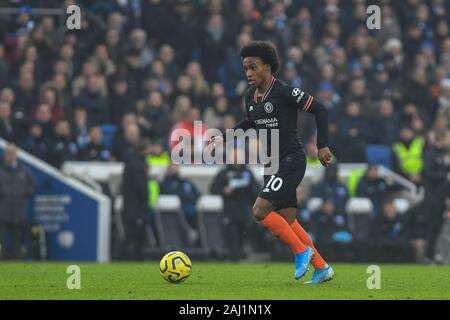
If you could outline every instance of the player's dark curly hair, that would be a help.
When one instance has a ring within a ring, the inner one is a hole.
[[[259,57],[266,64],[270,65],[272,73],[276,73],[279,67],[279,62],[277,50],[274,44],[268,41],[252,41],[241,49],[240,54],[241,58],[243,59],[247,57]]]

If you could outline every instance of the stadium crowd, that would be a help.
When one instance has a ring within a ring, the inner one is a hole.
[[[252,40],[271,40],[278,46],[282,66],[277,77],[316,96],[329,110],[330,147],[339,162],[377,162],[369,146],[376,145],[384,156],[382,163],[413,182],[426,187],[425,207],[433,209],[411,213],[409,221],[400,221],[389,197],[389,186],[377,176],[376,169],[369,169],[356,188],[356,194],[373,199],[378,214],[372,238],[375,243],[387,243],[405,237],[420,251],[427,243],[429,258],[443,222],[442,217],[448,192],[450,156],[450,1],[440,0],[370,1],[381,7],[381,30],[369,30],[366,24],[369,1],[362,0],[191,0],[167,0],[77,1],[82,7],[81,30],[68,30],[59,16],[33,14],[36,7],[61,8],[61,2],[54,0],[0,1],[0,6],[19,7],[19,15],[0,15],[0,136],[56,167],[69,160],[92,161],[128,161],[142,137],[151,142],[149,164],[167,161],[171,130],[182,127],[193,133],[193,121],[202,119],[204,128],[231,129],[244,115],[242,98],[247,88],[239,54],[240,48]],[[322,185],[317,186],[312,192],[326,200],[316,218],[311,220],[311,228],[324,236],[345,230],[345,200],[349,197],[347,187],[336,181],[336,173],[330,172]],[[310,164],[317,163],[314,122],[302,113],[299,126]],[[76,2],[65,0],[65,7]]]

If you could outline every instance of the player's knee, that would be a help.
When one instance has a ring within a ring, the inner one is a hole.
[[[257,205],[254,205],[252,211],[253,209],[253,214],[256,219],[256,220],[261,221],[267,216],[269,212],[266,210]]]

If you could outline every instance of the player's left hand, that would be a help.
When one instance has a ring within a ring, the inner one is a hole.
[[[323,166],[326,167],[331,163],[332,158],[332,154],[329,148],[327,147],[325,147],[318,150],[318,158]]]

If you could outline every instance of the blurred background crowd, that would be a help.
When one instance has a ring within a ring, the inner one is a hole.
[[[52,0],[10,1],[0,0],[0,7],[19,7],[19,14],[0,14],[0,136],[58,168],[66,161],[128,161],[144,137],[149,143],[150,164],[168,164],[170,147],[169,134],[174,128],[184,128],[193,133],[193,121],[202,120],[205,128],[231,129],[243,116],[243,96],[247,89],[239,54],[240,48],[252,40],[269,40],[277,44],[282,66],[276,77],[313,95],[329,110],[330,147],[338,162],[381,163],[426,190],[425,209],[409,215],[414,226],[409,229],[408,239],[426,239],[413,245],[416,249],[431,248],[440,230],[448,192],[450,155],[450,1],[442,0],[369,1],[361,0],[166,0],[116,0],[76,1],[81,7],[81,30],[67,30],[64,16],[35,14],[35,8],[61,8],[61,1]],[[404,223],[393,211],[389,196],[390,186],[378,176],[376,169],[369,169],[353,189],[353,195],[370,197],[379,213],[372,239],[395,240],[404,234]],[[345,227],[345,202],[350,195],[348,186],[340,184],[331,168],[323,181],[310,192],[324,199],[321,215],[311,220],[311,227],[328,239],[326,228],[331,228],[333,234]],[[314,121],[305,113],[299,117],[300,132],[311,165],[317,164]],[[381,10],[381,30],[367,29],[367,5],[378,4]],[[177,192],[178,184],[166,182],[162,188]],[[64,0],[64,6],[76,3]],[[226,190],[212,190],[220,194]]]

